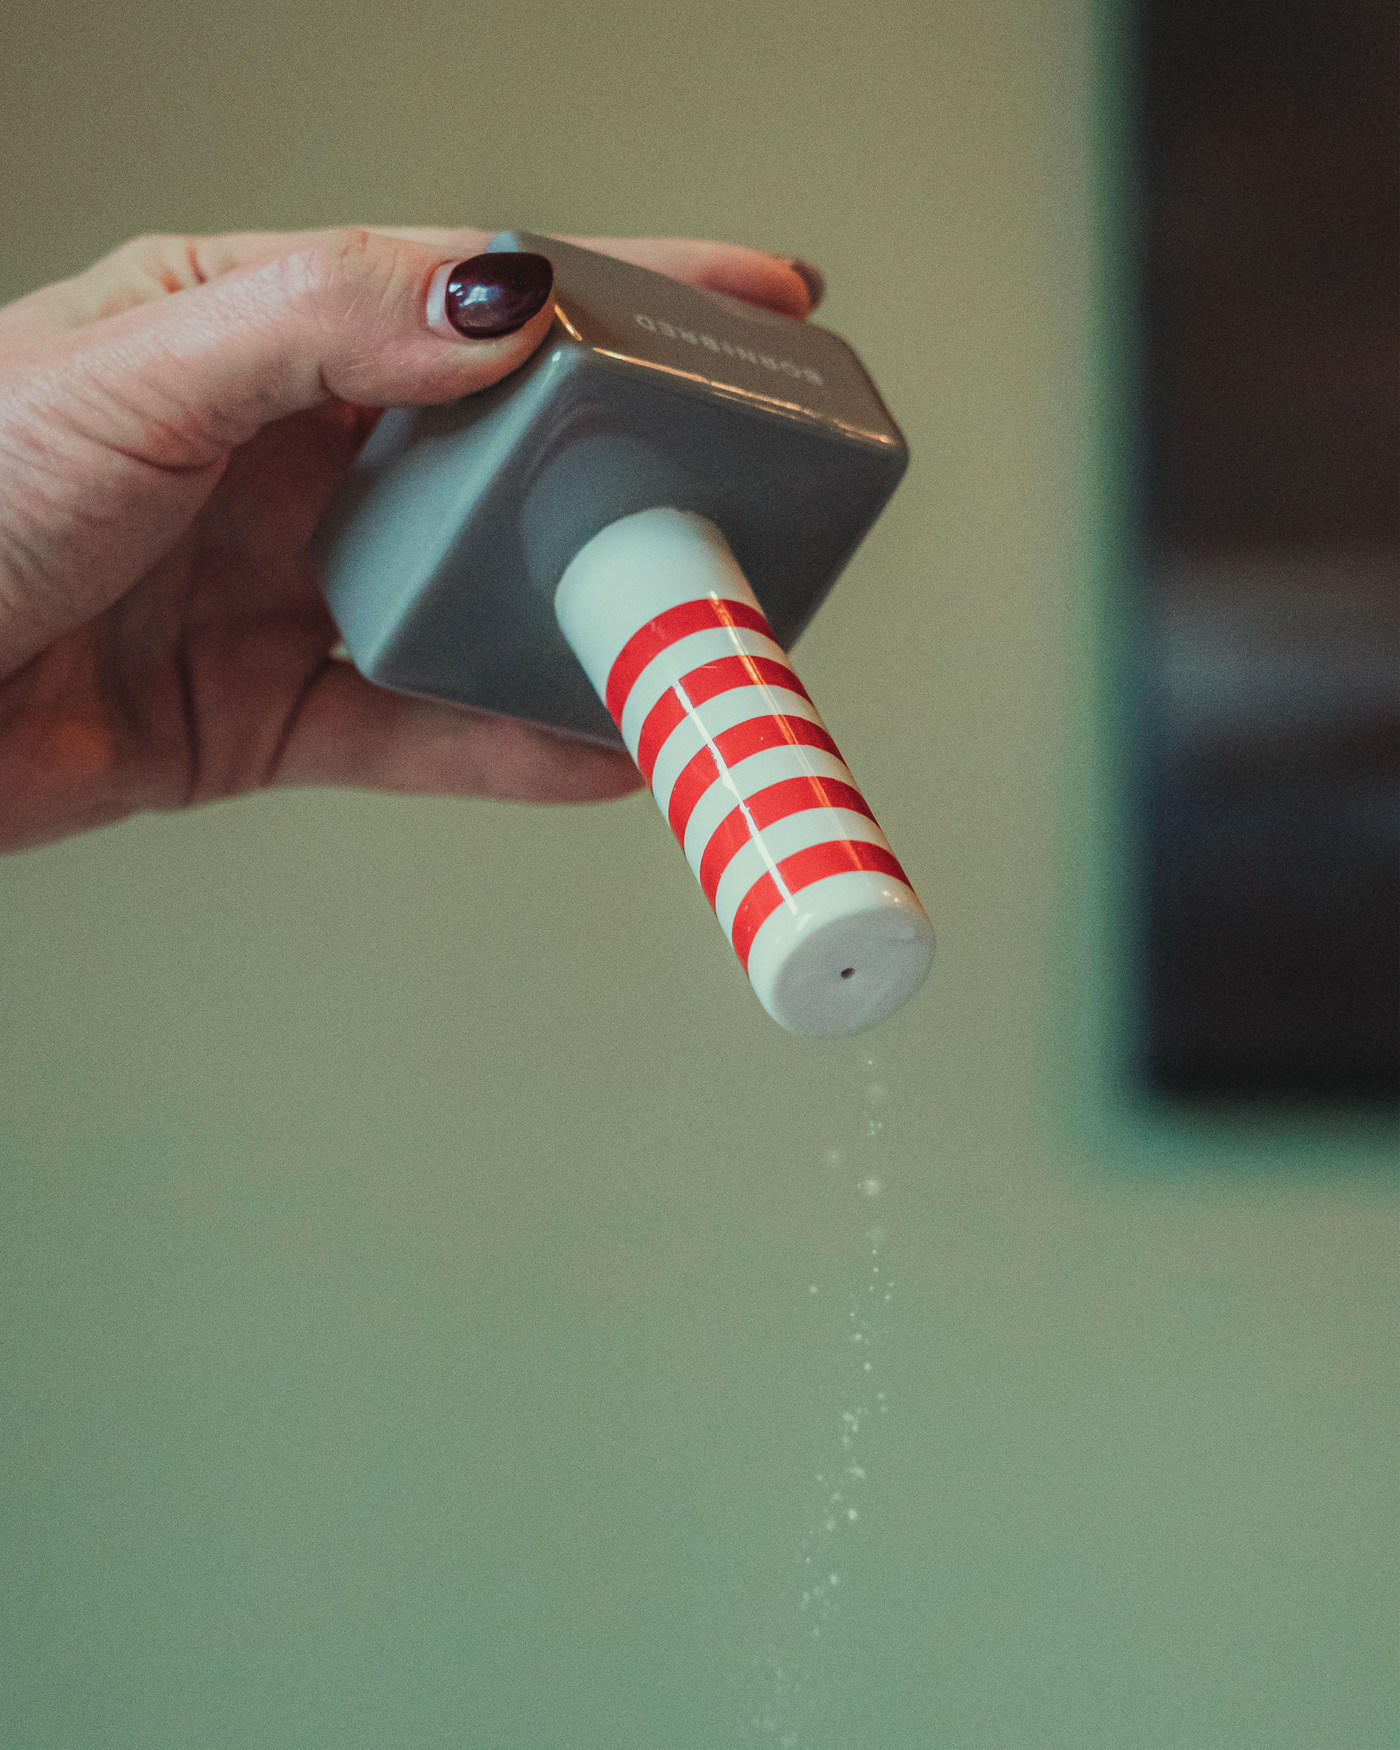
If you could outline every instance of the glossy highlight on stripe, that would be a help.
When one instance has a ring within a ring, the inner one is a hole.
[[[749,686],[779,689],[811,701],[795,672],[786,663],[745,654],[718,659],[696,667],[666,691],[648,713],[638,743],[636,763],[650,785],[656,761],[667,738],[688,713],[722,693]],[[769,716],[780,716],[776,700],[769,706]],[[621,709],[614,720],[621,724]]]
[[[726,771],[754,754],[780,745],[812,746],[840,758],[836,744],[823,726],[807,719],[781,714],[765,714],[748,720],[721,732],[710,745],[699,749],[673,783],[667,806],[668,823],[683,846],[690,814],[707,789]]]
[[[735,855],[748,841],[761,837],[763,829],[804,811],[844,808],[874,821],[873,812],[854,786],[834,779],[803,775],[770,784],[734,808],[713,832],[702,855],[699,877],[703,893],[713,907],[720,879]]]
[[[643,669],[658,655],[681,638],[703,630],[727,627],[740,627],[773,637],[767,617],[745,602],[712,596],[678,605],[649,621],[629,640],[613,664],[608,679],[605,700],[608,711],[619,726],[628,695]]]

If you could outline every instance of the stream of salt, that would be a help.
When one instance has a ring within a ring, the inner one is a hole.
[[[885,1187],[884,1115],[889,1095],[872,1056],[859,1060],[865,1116],[851,1147],[832,1149],[826,1160],[849,1232],[848,1249],[832,1290],[810,1283],[807,1293],[814,1298],[834,1291],[846,1300],[832,1357],[834,1413],[829,1438],[814,1471],[787,1595],[777,1610],[759,1665],[761,1700],[752,1722],[758,1742],[778,1750],[813,1750],[825,1710],[825,1645],[835,1631],[841,1607],[844,1558],[857,1531],[870,1484],[867,1447],[872,1430],[889,1409],[888,1393],[880,1384],[880,1349],[887,1332],[895,1293],[888,1263],[889,1234],[879,1220]]]

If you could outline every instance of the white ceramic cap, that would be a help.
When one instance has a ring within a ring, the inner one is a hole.
[[[855,1033],[894,1014],[923,982],[931,964],[934,933],[921,905],[716,526],[692,514],[655,508],[620,520],[590,540],[566,569],[555,596],[558,621],[657,799],[767,1012],[789,1031],[827,1037]]]

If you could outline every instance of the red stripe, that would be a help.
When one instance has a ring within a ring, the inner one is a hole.
[[[646,782],[650,785],[657,757],[666,740],[686,715],[686,707],[674,689],[667,689],[652,708],[645,721],[639,738],[636,762]]]
[[[747,686],[773,686],[811,700],[794,671],[785,663],[764,657],[738,655],[709,661],[686,674],[676,686],[684,690],[691,705],[699,705],[724,692]],[[636,761],[646,781],[650,783],[656,759],[665,741],[687,711],[674,688],[665,691],[645,719],[638,743]],[[621,722],[620,713],[614,713],[615,721]]]
[[[680,604],[667,610],[644,625],[629,639],[610,669],[606,689],[606,706],[615,723],[619,721],[629,693],[637,677],[653,658],[680,638],[696,632],[723,626],[740,627],[757,631],[771,637],[771,628],[763,614],[745,602],[708,597]]]
[[[790,894],[833,875],[862,870],[891,875],[913,890],[907,876],[891,853],[878,845],[856,841],[832,841],[803,850],[780,861],[777,868]],[[754,883],[739,906],[731,930],[732,946],[746,971],[753,940],[761,926],[783,900],[772,875],[767,872]]]
[[[875,820],[867,803],[853,786],[833,778],[804,775],[782,780],[762,789],[729,812],[711,835],[702,854],[699,877],[702,890],[712,906],[719,881],[733,856],[748,842],[753,833],[795,814],[813,809],[844,808]]]
[[[749,719],[720,733],[713,741],[722,766],[729,768],[755,753],[783,745],[805,745],[824,749],[839,758],[839,751],[827,731],[817,723],[784,715],[766,714]],[[719,768],[709,747],[704,747],[691,759],[674,782],[668,801],[668,821],[679,840],[683,843],[688,821],[697,802],[719,775]]]
[[[714,660],[701,665],[683,677],[680,683],[693,705],[698,705],[719,694],[743,685],[768,685],[795,693],[811,702],[810,697],[795,673],[787,663],[769,658],[744,654]]]

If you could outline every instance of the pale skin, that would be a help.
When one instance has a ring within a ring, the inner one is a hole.
[[[581,803],[623,795],[641,782],[629,759],[524,724],[384,691],[330,655],[338,635],[321,598],[306,546],[315,524],[384,405],[441,403],[487,387],[523,363],[549,332],[551,306],[505,339],[453,342],[428,331],[424,314],[428,284],[439,265],[481,252],[490,233],[468,229],[344,228],[312,233],[138,238],[79,275],[0,309],[0,851],[36,845],[147,810],[174,810],[274,786],[350,786],[406,793]],[[571,239],[796,318],[809,313],[807,285],[784,259],[736,246],[674,239]]]

